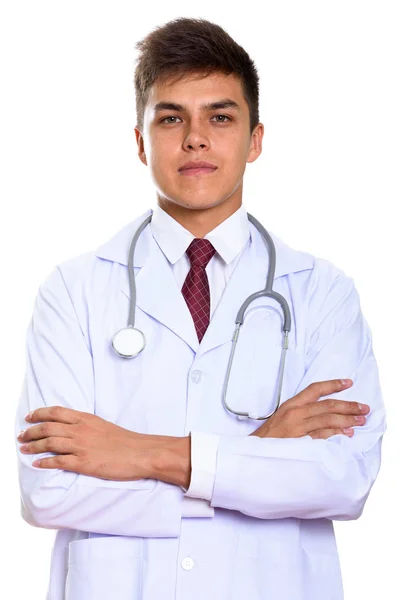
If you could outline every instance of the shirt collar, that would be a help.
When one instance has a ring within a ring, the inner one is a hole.
[[[227,265],[233,261],[238,255],[244,247],[250,237],[249,223],[246,210],[243,204],[236,211],[206,235],[203,237],[211,242],[216,251]],[[153,236],[159,246],[171,264],[175,264],[184,254],[195,236],[172,217],[157,204],[153,211],[152,219],[150,224]]]
[[[94,252],[95,256],[106,260],[120,263],[122,265],[127,266],[129,253],[133,236],[140,225],[153,214],[154,209],[147,209],[147,210],[114,234],[108,241],[100,245]],[[293,249],[271,231],[269,229],[269,233],[273,239],[276,250],[276,265],[275,278],[291,273],[314,268],[315,257],[309,253]],[[148,257],[154,242],[158,245],[153,236],[150,228],[145,228],[142,235],[139,236],[133,262],[134,266],[139,268],[143,267]],[[251,239],[257,234],[255,226],[247,220]],[[235,213],[215,229],[214,232],[223,225],[237,213]],[[244,211],[247,219],[247,213],[242,205],[238,211]],[[188,232],[189,236],[188,240],[193,239],[193,235]],[[208,235],[214,234],[211,231]],[[221,256],[223,251],[221,247]]]

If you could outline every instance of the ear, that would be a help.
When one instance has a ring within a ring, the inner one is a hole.
[[[262,123],[258,123],[255,127],[251,135],[251,143],[248,154],[247,162],[250,163],[255,161],[262,152],[262,141],[264,133],[264,126]]]
[[[138,147],[138,155],[140,159],[143,164],[147,165],[147,161],[145,152],[144,147],[144,140],[142,134],[139,129],[136,126],[134,130],[135,131],[135,135]]]

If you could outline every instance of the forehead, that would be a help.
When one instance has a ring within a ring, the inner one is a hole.
[[[244,98],[241,80],[236,75],[232,74],[227,75],[222,73],[216,72],[205,76],[197,73],[186,75],[178,80],[174,77],[157,80],[150,88],[148,97],[147,108],[151,109],[155,104],[161,101],[179,102],[181,104],[199,104],[221,98],[231,98],[240,106],[245,106],[246,102]]]

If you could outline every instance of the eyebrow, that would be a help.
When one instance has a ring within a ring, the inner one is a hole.
[[[228,98],[213,102],[205,103],[200,106],[200,110],[205,111],[210,111],[214,110],[231,108],[239,111],[240,109],[239,105],[234,101]],[[182,112],[186,110],[185,106],[180,104],[175,103],[171,102],[161,101],[155,105],[154,109],[155,113],[165,110],[182,111]]]

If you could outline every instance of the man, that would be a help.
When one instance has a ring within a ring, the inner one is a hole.
[[[135,76],[138,156],[148,168],[156,188],[157,206],[127,225],[102,247],[57,266],[40,288],[27,336],[27,370],[17,415],[18,449],[23,518],[34,526],[58,529],[53,550],[48,600],[221,599],[338,600],[344,598],[332,520],[358,519],[380,468],[381,446],[386,420],[369,328],[361,312],[358,295],[351,279],[328,261],[294,250],[273,235],[276,254],[274,289],[286,299],[292,316],[280,406],[274,413],[282,342],[282,310],[274,298],[259,297],[247,308],[230,375],[225,406],[221,401],[237,312],[248,296],[264,288],[270,256],[260,232],[248,219],[242,201],[245,165],[257,159],[262,149],[263,127],[258,116],[258,76],[253,62],[222,28],[205,20],[182,18],[155,29],[138,46],[140,53]],[[128,255],[133,235],[147,216],[152,219],[141,233],[132,259],[136,285],[135,326],[145,334],[146,346],[133,360],[121,357],[113,349],[114,334],[126,326],[132,292],[128,279]],[[238,419],[235,413],[243,411],[265,418]]]

